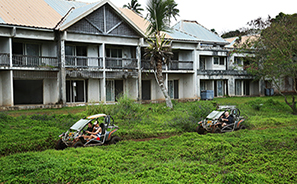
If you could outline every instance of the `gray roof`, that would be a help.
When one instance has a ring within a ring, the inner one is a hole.
[[[65,16],[67,13],[72,7],[77,8],[83,6],[84,6],[88,3],[79,2],[75,1],[56,0],[43,0],[57,12],[62,16]]]
[[[87,11],[91,9],[99,3],[101,2],[97,2],[97,3],[88,4],[84,6],[82,6],[73,10],[67,17],[61,26],[67,24],[67,23],[72,21],[78,17],[83,14]]]
[[[206,42],[212,42],[220,44],[227,44],[229,43],[218,35],[212,32],[195,21],[189,21],[183,20],[181,21],[180,21],[173,26],[173,28],[190,36],[194,38],[199,41]],[[178,38],[178,34],[174,35],[172,37],[177,36]]]

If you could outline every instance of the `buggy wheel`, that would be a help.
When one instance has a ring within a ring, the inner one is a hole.
[[[214,129],[213,133],[221,133],[221,129],[217,127],[217,128]]]
[[[73,147],[77,148],[78,147],[83,147],[84,146],[82,142],[79,142],[75,143]]]
[[[62,140],[63,139],[59,139],[56,144],[56,148],[55,146],[56,150],[62,150],[68,147],[67,146]]]
[[[200,124],[198,127],[197,125],[196,132],[199,134],[204,134],[205,130],[204,129]]]
[[[238,129],[246,129],[246,126],[244,125],[240,125],[240,128]]]
[[[113,136],[110,141],[109,144],[115,144],[119,142],[120,140],[121,139],[117,136]]]

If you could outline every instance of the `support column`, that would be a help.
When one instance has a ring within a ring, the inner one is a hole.
[[[65,40],[67,36],[67,33],[65,32],[64,31],[64,35],[60,35],[60,33],[57,33],[58,37],[59,37],[58,51],[60,63],[60,70],[58,79],[59,87],[59,95],[58,93],[59,98],[59,102],[63,104],[65,107],[66,103],[66,76],[65,59]]]
[[[107,104],[106,103],[106,64],[105,49],[105,43],[102,43],[101,50],[101,55],[102,53],[101,57],[103,58],[103,75],[102,86],[101,84],[102,88],[102,99],[103,103]]]
[[[194,98],[197,99],[200,95],[200,80],[198,78],[197,71],[199,67],[199,55],[196,48],[193,51],[192,58],[193,56],[193,63],[194,77],[193,75],[194,79],[193,81],[194,91]],[[199,84],[198,82],[199,80]]]
[[[136,51],[136,56],[138,63],[137,62],[138,68],[138,77],[137,81],[138,91],[137,101],[141,101],[142,99],[142,78],[141,63],[141,46],[140,46],[142,40],[141,39],[139,40],[140,44],[137,46]]]

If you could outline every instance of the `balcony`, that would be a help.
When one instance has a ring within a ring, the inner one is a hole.
[[[9,54],[7,53],[0,53],[0,66],[9,66],[10,64],[9,58]]]
[[[226,75],[241,76],[249,76],[251,75],[246,72],[248,71],[242,70],[197,70],[197,74],[200,75]]]
[[[170,62],[169,65],[168,69],[171,70],[193,70],[193,61],[182,61],[172,60],[171,64]]]
[[[193,61],[182,61],[172,60],[170,64],[169,62],[168,69],[169,70],[193,70]],[[152,69],[154,68],[150,65],[150,61],[148,60],[142,60],[141,65],[142,68],[147,70]],[[162,69],[164,70],[166,69],[165,65],[163,65]]]
[[[57,67],[58,65],[58,61],[57,57],[53,57],[35,56],[21,55],[13,54],[12,59],[12,64],[13,66],[22,67],[41,67],[48,66]]]
[[[78,68],[103,68],[103,58],[101,57],[96,57],[78,56],[65,56],[66,61],[65,63],[65,67]]]
[[[138,63],[137,65],[138,60],[134,58],[114,58],[106,57],[106,68],[109,69],[137,69],[138,65]]]

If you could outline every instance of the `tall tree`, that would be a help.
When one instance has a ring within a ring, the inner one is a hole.
[[[168,26],[170,26],[171,21],[171,17],[172,17],[176,20],[178,19],[175,17],[179,16],[179,9],[177,9],[178,4],[173,0],[166,0],[166,15],[168,23]]]
[[[168,40],[165,39],[165,33],[163,32],[169,31],[169,27],[166,24],[167,12],[166,14],[167,6],[167,1],[161,0],[149,0],[147,6],[147,12],[148,10],[147,18],[150,23],[147,29],[147,34],[149,46],[145,50],[144,57],[150,60],[151,64],[153,67],[156,81],[158,84],[165,98],[167,107],[172,108],[173,107],[169,94],[168,96],[168,91],[164,82],[162,68],[162,64],[168,64],[171,60],[173,54],[171,51],[171,47]]]
[[[141,8],[141,4],[139,4],[137,0],[131,0],[131,3],[129,3],[122,6],[125,8],[127,8],[135,12],[136,13],[141,15],[141,11],[145,11],[143,10],[145,9]]]
[[[244,50],[252,48],[252,53],[248,59],[250,63],[248,71],[253,74],[259,78],[271,80],[273,85],[277,88],[278,92],[283,96],[286,103],[292,108],[293,114],[297,115],[296,103],[295,100],[294,95],[292,95],[292,101],[289,103],[288,96],[282,92],[282,85],[285,78],[289,78],[293,80],[293,84],[292,89],[297,93],[296,87],[297,71],[297,14],[289,15],[285,15],[281,13],[274,19],[271,19],[269,16],[267,20],[263,20],[261,17],[250,22],[253,32],[257,31],[257,39],[249,40],[244,44],[240,47]]]

